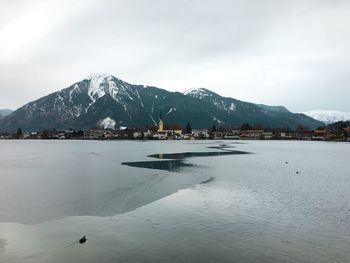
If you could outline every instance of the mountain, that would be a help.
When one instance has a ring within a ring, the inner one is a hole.
[[[326,125],[327,129],[335,131],[339,131],[343,129],[344,128],[350,128],[350,120],[346,121],[340,121]]]
[[[260,124],[272,127],[289,127],[294,128],[298,125],[314,128],[324,124],[303,114],[295,114],[282,107],[259,105],[221,96],[206,89],[192,89],[184,93],[168,91],[154,87],[130,84],[108,74],[94,74],[64,89],[41,98],[25,105],[0,121],[0,131],[14,131],[19,127],[25,131],[34,131],[46,129],[67,129],[71,128],[82,129],[97,127],[111,128],[120,126],[135,127],[140,127],[148,125],[157,125],[160,110],[162,112],[165,123],[178,123],[184,127],[190,121],[192,128],[208,128],[214,124],[218,126],[238,126],[247,122],[252,125]]]
[[[10,115],[13,111],[9,109],[0,109],[0,119],[1,119],[6,116]]]
[[[209,105],[216,109],[214,114],[209,109],[206,109],[212,119],[212,121],[222,125],[231,126],[238,126],[244,123],[248,123],[252,125],[260,124],[264,126],[273,127],[286,127],[295,128],[299,125],[306,127],[313,128],[324,125],[323,123],[315,120],[303,114],[296,114],[289,111],[284,106],[269,106],[261,104],[254,104],[227,97],[223,97],[205,88],[196,88],[186,91],[184,94],[191,97],[205,102]]]
[[[313,118],[320,121],[324,122],[325,124],[329,124],[341,121],[345,121],[350,120],[350,113],[348,112],[344,112],[332,110],[312,110],[314,111],[310,111],[304,112],[304,114]]]

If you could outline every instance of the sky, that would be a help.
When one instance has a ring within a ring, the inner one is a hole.
[[[204,87],[226,97],[232,97],[240,100],[271,105],[282,105],[295,112],[319,109],[350,111],[350,15],[350,0],[149,0],[0,0],[0,108],[15,109],[33,100],[67,87],[93,73],[107,73],[133,84],[151,85],[171,91],[183,92],[193,87]]]

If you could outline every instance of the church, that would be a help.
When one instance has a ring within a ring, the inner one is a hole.
[[[159,122],[158,131],[158,138],[161,139],[175,139],[181,137],[182,133],[182,128],[180,125],[176,124],[165,125],[162,117],[162,113],[160,112]]]

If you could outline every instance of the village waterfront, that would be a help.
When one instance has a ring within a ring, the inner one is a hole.
[[[0,262],[350,262],[350,167],[349,162],[350,144],[345,142],[236,140],[129,141],[38,140],[1,140],[0,145]],[[85,234],[87,238],[86,244],[79,244],[78,240]]]

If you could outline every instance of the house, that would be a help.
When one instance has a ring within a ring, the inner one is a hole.
[[[245,132],[244,130],[243,136],[244,138],[249,139],[260,139],[262,136],[264,132],[264,130],[246,130]]]
[[[225,132],[224,137],[224,139],[240,139],[240,130],[232,130]]]
[[[192,130],[192,134],[189,137],[189,139],[206,139],[210,137],[209,131],[207,130]]]
[[[314,129],[313,134],[311,138],[313,140],[324,140],[326,139],[327,131],[325,130],[315,130]]]
[[[220,132],[217,131],[213,132],[213,138],[216,139],[223,139],[224,135],[224,132]]]
[[[105,139],[110,136],[110,133],[108,131],[100,129],[92,129],[85,132],[84,137],[86,139],[96,140],[101,139]]]
[[[273,139],[274,136],[272,132],[263,132],[262,137],[261,138],[266,140],[270,140]]]
[[[277,134],[277,138],[278,137],[285,140],[295,139],[296,137],[296,136],[289,132],[279,132],[281,133]]]

